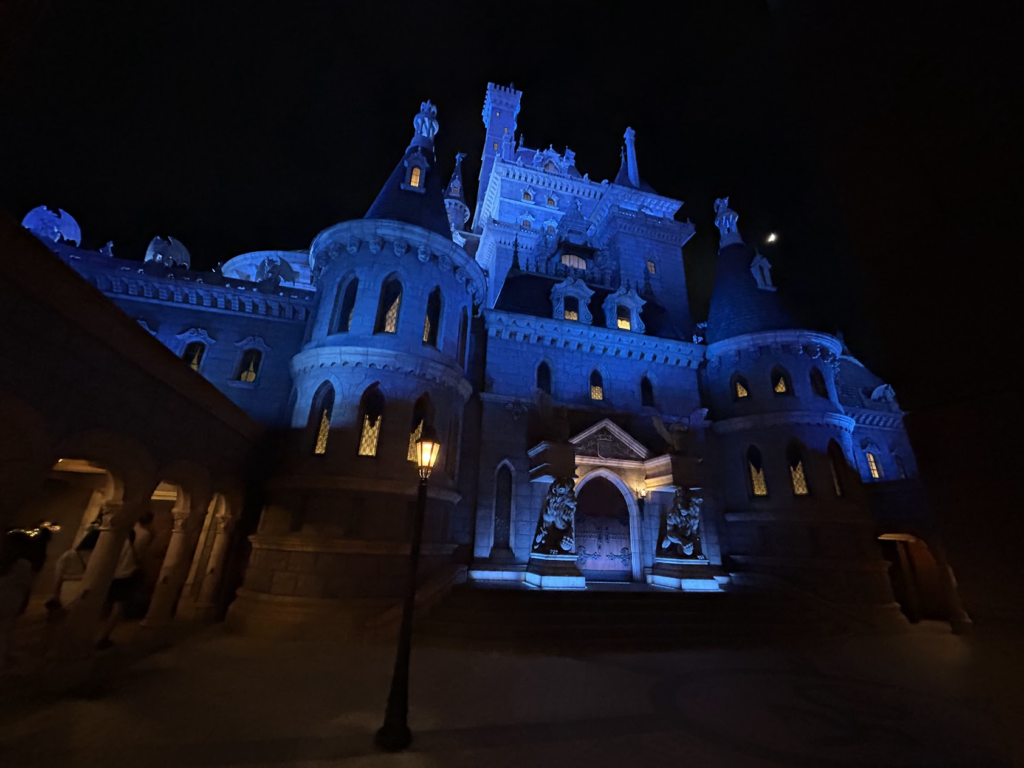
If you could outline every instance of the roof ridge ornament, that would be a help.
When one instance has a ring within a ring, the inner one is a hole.
[[[729,197],[716,199],[714,204],[715,216],[714,222],[720,233],[720,249],[733,244],[744,243],[737,229],[738,214],[729,207]]]
[[[628,174],[629,179],[634,187],[640,188],[640,178],[638,168],[638,164],[635,149],[635,131],[631,127],[627,127],[624,136],[626,144],[626,154]]]
[[[429,100],[421,103],[420,111],[414,118],[415,135],[411,144],[419,146],[433,146],[433,140],[439,129],[436,106]]]

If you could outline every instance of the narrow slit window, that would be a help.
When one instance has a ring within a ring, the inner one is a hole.
[[[339,299],[337,315],[334,324],[334,333],[347,332],[350,330],[354,314],[354,309],[359,282],[357,278],[352,278],[346,285],[344,291],[339,294]]]
[[[551,385],[551,371],[549,366],[545,362],[541,362],[537,369],[536,380],[536,385],[538,389],[550,395],[552,390]]]
[[[647,270],[651,275],[656,274],[656,266],[654,260],[648,259],[646,263]]]
[[[645,407],[654,407],[655,403],[654,398],[653,386],[650,380],[646,376],[641,379],[640,389],[641,391],[641,404]]]
[[[420,187],[421,181],[422,172],[421,168],[417,167],[413,167],[411,171],[410,180],[410,186],[417,188]]]
[[[375,457],[377,452],[383,418],[384,402],[383,396],[375,384],[364,395],[362,403],[362,425],[358,453],[361,456]]]
[[[388,278],[382,287],[375,329],[375,333],[396,333],[402,297],[402,286],[397,278]]]
[[[880,466],[877,461],[876,457],[873,452],[867,451],[865,455],[871,477],[876,480],[881,479],[882,475]]]
[[[434,347],[438,347],[438,341],[439,325],[442,307],[441,292],[438,286],[429,294],[426,312],[424,326],[423,342]]]
[[[330,384],[325,382],[318,390],[314,397],[310,415],[310,419],[316,426],[316,439],[314,445],[314,455],[322,455],[326,453],[330,432],[330,423],[334,401],[334,389]]]
[[[603,380],[601,374],[595,370],[590,377],[590,397],[592,401],[603,401],[604,397],[603,388]]]
[[[787,453],[787,458],[789,466],[793,493],[797,496],[804,496],[809,495],[809,490],[806,477],[803,460],[803,452],[798,444],[794,443],[789,446]]]

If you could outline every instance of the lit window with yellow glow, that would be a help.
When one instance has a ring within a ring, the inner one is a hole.
[[[746,457],[751,485],[751,492],[753,496],[763,497],[768,495],[768,491],[765,477],[763,464],[760,452],[756,447],[752,446],[748,449]]]
[[[262,354],[259,350],[253,349],[245,351],[243,355],[236,374],[236,380],[245,383],[255,383],[260,367],[262,358]]]
[[[493,148],[495,151],[498,150],[498,142],[494,142],[493,144]]]
[[[577,297],[571,296],[565,296],[563,302],[563,316],[565,320],[578,321],[579,317],[579,301]]]
[[[410,186],[414,187],[418,187],[420,186],[422,170],[418,167],[413,167],[411,171],[410,182]]]
[[[205,345],[201,342],[191,342],[185,348],[181,357],[192,370],[198,372],[206,349]]]
[[[617,308],[617,325],[618,329],[627,330],[631,330],[631,313],[628,307],[619,305]]]
[[[508,132],[508,126],[504,127],[504,133],[507,134]]]
[[[656,266],[653,260],[648,259],[646,263],[647,269],[650,274],[656,274]]]
[[[736,399],[746,398],[750,395],[742,379],[737,379],[734,383],[734,395]]]
[[[362,432],[360,437],[359,452],[359,456],[375,456],[376,454],[382,418],[378,416],[372,419],[370,414],[364,415]]]
[[[875,455],[871,452],[866,452],[865,455],[871,477],[874,479],[881,479],[882,475],[880,466],[877,462]]]
[[[795,465],[791,465],[790,468],[793,491],[795,495],[808,495],[808,489],[802,461],[798,460]]]
[[[417,446],[416,444],[422,435],[423,425],[422,419],[410,434],[409,444],[407,456],[408,461],[417,462]]]
[[[321,414],[316,443],[314,451],[316,455],[322,455],[326,453],[329,434],[329,420],[330,416],[328,408],[324,408]]]
[[[785,379],[782,375],[778,375],[774,383],[773,389],[776,394],[784,394],[788,391]]]
[[[599,372],[593,371],[590,377],[590,397],[592,401],[603,401],[603,379]]]
[[[585,259],[575,254],[563,254],[560,259],[562,264],[572,268],[584,270],[587,268],[587,263]]]
[[[394,298],[394,299],[387,311],[385,318],[384,331],[387,333],[397,333],[397,319],[401,296],[399,295]]]

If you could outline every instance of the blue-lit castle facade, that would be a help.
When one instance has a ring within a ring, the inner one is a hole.
[[[577,169],[574,152],[526,147],[516,127],[522,92],[490,83],[483,107],[484,143],[476,200],[467,201],[461,154],[444,170],[436,152],[437,112],[428,101],[415,117],[413,138],[364,218],[328,226],[305,251],[263,251],[234,257],[213,271],[193,271],[187,249],[173,238],[155,238],[142,263],[79,247],[81,236],[69,215],[37,208],[24,223],[83,277],[274,435],[267,443],[260,512],[244,580],[228,618],[244,631],[299,636],[314,626],[353,635],[372,625],[402,591],[417,478],[412,447],[427,427],[442,441],[441,456],[430,480],[424,543],[424,601],[456,581],[505,581],[541,589],[583,589],[605,582],[633,582],[680,590],[772,589],[802,594],[878,617],[896,616],[885,541],[927,541],[937,553],[937,584],[949,578],[917,486],[915,460],[892,389],[863,367],[836,336],[801,326],[772,280],[770,263],[746,243],[729,199],[717,200],[714,221],[720,236],[716,278],[706,325],[691,317],[683,258],[695,226],[677,218],[683,202],[657,193],[641,176],[634,132],[627,128],[620,169],[614,180],[593,180]]]

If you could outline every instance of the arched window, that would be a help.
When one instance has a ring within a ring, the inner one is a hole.
[[[776,396],[789,396],[793,394],[792,382],[787,371],[779,365],[772,370],[770,379],[773,391]]]
[[[541,362],[538,367],[536,373],[536,385],[538,389],[550,395],[551,393],[551,372],[550,368],[546,362]]]
[[[846,466],[845,456],[839,446],[834,440],[830,440],[827,450],[834,489],[837,497],[842,497],[844,494],[842,469]]]
[[[326,453],[329,435],[331,415],[332,415],[335,396],[334,387],[328,382],[324,382],[318,389],[313,397],[312,404],[307,424],[314,424],[316,428],[316,440],[314,446],[314,454],[321,455]]]
[[[396,333],[400,307],[402,298],[402,285],[396,276],[388,277],[382,286],[374,333]]]
[[[747,466],[750,479],[750,489],[753,496],[763,497],[768,495],[768,492],[761,453],[756,447],[750,446],[747,451],[746,456]]]
[[[424,427],[432,422],[433,416],[433,410],[431,401],[429,395],[424,394],[414,403],[407,456],[408,461],[417,462],[417,449],[416,442],[421,438]]]
[[[749,397],[749,389],[747,381],[743,375],[735,374],[732,379],[732,384],[731,388],[733,399],[738,400]]]
[[[182,358],[192,370],[198,372],[205,354],[206,346],[203,342],[193,341],[186,346],[182,354]]]
[[[524,218],[521,223],[522,228],[526,229],[530,229],[532,228],[532,224],[530,220]]]
[[[654,393],[652,384],[647,376],[644,376],[641,380],[640,384],[641,398],[641,404],[645,407],[654,407],[655,403],[654,398]]]
[[[904,462],[902,458],[899,454],[894,453],[893,456],[894,462],[896,466],[898,475],[900,479],[906,479],[908,476],[906,468]]]
[[[875,480],[882,479],[882,474],[881,467],[877,460],[876,455],[871,451],[865,451],[865,457],[871,478]]]
[[[461,313],[459,332],[458,353],[458,361],[461,366],[466,367],[466,356],[468,344],[468,314],[467,309],[463,307]]]
[[[438,347],[438,342],[439,326],[442,308],[441,292],[439,287],[435,287],[428,297],[427,307],[424,325],[423,342],[434,347]]]
[[[815,395],[828,399],[829,395],[826,383],[823,375],[817,367],[812,367],[809,376],[811,388]]]
[[[592,401],[603,401],[604,397],[603,392],[603,380],[601,374],[595,370],[590,374],[590,397]]]
[[[790,470],[791,482],[794,495],[799,496],[804,496],[809,495],[809,491],[804,466],[803,455],[803,451],[799,443],[792,441],[787,449],[787,460]]]
[[[579,299],[574,296],[565,296],[563,300],[563,317],[567,320],[578,321],[579,317]]]
[[[410,180],[409,184],[413,187],[419,187],[421,183],[422,169],[414,166],[411,170]]]
[[[363,396],[360,409],[362,426],[358,451],[359,456],[376,456],[385,403],[384,398],[378,386],[375,384],[366,390]]]
[[[332,325],[332,332],[337,333],[350,331],[358,287],[358,278],[353,277],[345,286],[344,290],[339,292],[334,319]]]
[[[619,304],[616,308],[616,317],[618,329],[631,330],[631,313],[630,308]]]
[[[546,225],[546,231],[550,234],[554,234],[556,230],[555,226],[551,224]]]
[[[262,361],[262,352],[257,349],[247,349],[243,353],[238,367],[236,371],[235,380],[247,383],[253,383],[256,381]]]

